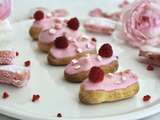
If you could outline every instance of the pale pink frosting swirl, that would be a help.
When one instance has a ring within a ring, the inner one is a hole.
[[[155,45],[159,45],[160,43],[160,1],[158,0],[138,0],[136,1],[128,7],[128,9],[123,13],[122,18],[124,33],[125,40],[131,45],[134,47],[139,47],[142,45],[146,44]]]
[[[12,7],[12,0],[3,0],[3,1],[0,5],[0,20],[2,21],[6,19],[11,13]]]

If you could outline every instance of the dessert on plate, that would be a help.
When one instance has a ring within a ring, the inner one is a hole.
[[[84,27],[87,31],[91,32],[100,33],[108,35],[111,35],[115,29],[116,25],[117,24],[113,23],[115,22],[109,19],[97,17],[92,17],[88,19],[86,19],[86,21],[84,23]]]
[[[58,37],[65,35],[67,38],[67,39],[71,41],[74,40],[78,39],[81,35],[80,31],[78,30],[79,26],[79,20],[76,18],[71,18],[71,19],[67,21],[67,20],[60,21],[59,19],[59,23],[57,19],[57,24],[55,24],[55,27],[51,27],[50,29],[45,30],[40,33],[38,41],[38,45],[39,49],[45,52],[48,52],[49,51],[51,47],[53,47],[55,39]],[[76,27],[76,23],[78,27],[76,29],[71,27],[70,28],[68,24],[70,24],[71,22],[74,26],[74,23]],[[72,21],[76,21],[78,22],[73,22],[73,24]]]
[[[158,46],[154,46],[146,45],[141,47],[140,46],[139,55],[139,59],[140,61],[145,63],[159,66],[160,64],[160,48]]]
[[[41,10],[37,10],[34,14],[34,21],[29,31],[30,36],[34,39],[32,40],[38,40],[38,39],[40,32],[46,29],[48,29],[52,26],[53,22],[52,17],[47,15],[48,14],[46,14]]]
[[[33,16],[34,20],[34,21],[29,31],[30,36],[35,40],[38,40],[39,35],[41,31],[48,29],[52,27],[53,28],[58,28],[64,25],[65,19],[66,18],[60,17],[56,17],[52,16],[52,13],[44,11],[45,10],[39,10],[35,11],[35,12]]]
[[[130,70],[126,70],[121,72],[115,73],[110,73],[105,76],[104,73],[104,71],[99,67],[92,67],[90,71],[88,79],[87,79],[81,84],[80,88],[79,97],[81,102],[85,104],[97,104],[107,102],[111,102],[126,99],[132,97],[136,94],[137,94],[139,90],[138,77]]]
[[[48,56],[48,60],[49,64],[54,65],[66,65],[70,63],[72,59],[77,59],[83,56],[86,56],[86,54],[96,54],[96,43],[95,39],[88,37],[82,35],[82,36],[75,40],[68,40],[68,38],[64,35],[59,37],[54,41],[54,45],[50,50]]]
[[[17,87],[21,87],[25,86],[28,82],[30,77],[30,72],[29,68],[17,65],[1,65],[0,68],[0,83],[12,85]]]
[[[30,78],[30,70],[28,66],[26,67],[25,67],[21,65],[17,65],[15,64],[15,60],[19,53],[13,50],[5,49],[4,50],[0,50],[0,83],[5,84],[9,84],[17,87],[21,87],[25,86]]]
[[[78,19],[76,18],[71,18],[67,23],[66,27],[61,29],[60,31],[57,31],[56,38],[53,43],[53,47],[49,50],[48,59],[49,64],[54,65],[67,65],[71,60],[75,58],[79,58],[83,56],[84,56],[89,53],[91,54],[95,54],[96,52],[96,40],[93,38],[89,37],[85,35],[83,35],[78,31],[80,24]]]
[[[67,81],[74,82],[81,82],[87,78],[90,70],[93,66],[98,66],[103,70],[105,74],[110,73],[111,73],[115,72],[118,68],[118,60],[117,56],[113,54],[112,46],[110,44],[106,43],[107,44],[102,45],[100,49],[98,54],[94,54],[92,55],[88,54],[84,57],[82,57],[79,59],[73,59],[70,64],[67,65],[64,71],[64,76]]]

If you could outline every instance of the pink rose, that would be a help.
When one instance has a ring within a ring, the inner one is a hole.
[[[11,15],[12,7],[12,0],[2,0],[2,3],[0,3],[0,20],[2,21],[6,19],[8,16],[9,18],[10,13]]]
[[[160,45],[160,0],[137,0],[132,4],[131,4],[123,14],[122,16],[123,28],[125,39],[128,43],[134,47],[139,47],[146,44],[151,45]]]

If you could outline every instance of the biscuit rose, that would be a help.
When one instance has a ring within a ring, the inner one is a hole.
[[[142,45],[148,44],[149,45],[160,45],[160,0],[137,0],[132,4],[130,5],[126,11],[125,10],[122,16],[123,27],[125,39],[131,46],[135,47],[139,47]]]

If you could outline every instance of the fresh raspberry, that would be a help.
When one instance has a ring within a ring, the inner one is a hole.
[[[73,18],[72,18],[67,22],[67,26],[71,29],[74,30],[78,30],[78,29],[80,25],[79,20],[75,17]]]
[[[143,97],[143,101],[146,102],[150,100],[151,98],[151,96],[150,95],[146,95]]]
[[[40,10],[39,10],[35,12],[34,15],[34,19],[37,21],[39,21],[43,19],[44,17],[44,12]]]
[[[32,102],[34,102],[40,99],[40,95],[33,95],[32,98]]]
[[[31,64],[32,63],[28,60],[29,61],[25,61],[24,64],[25,67],[29,67]]]
[[[3,92],[3,94],[2,98],[5,99],[9,97],[9,94],[7,92]]]
[[[99,67],[92,67],[89,74],[89,80],[94,83],[97,83],[102,81],[104,77],[104,71]]]
[[[153,71],[154,69],[153,65],[149,64],[147,67],[148,72],[149,71]]]
[[[112,56],[113,54],[112,46],[110,44],[106,43],[107,44],[102,45],[100,49],[99,50],[99,55],[102,57],[107,57],[108,58]]]
[[[61,118],[63,116],[61,115],[63,114],[59,113],[58,112],[57,117]]]
[[[65,36],[61,36],[61,37],[56,38],[54,42],[56,48],[64,49],[68,47],[69,44],[67,38]]]

